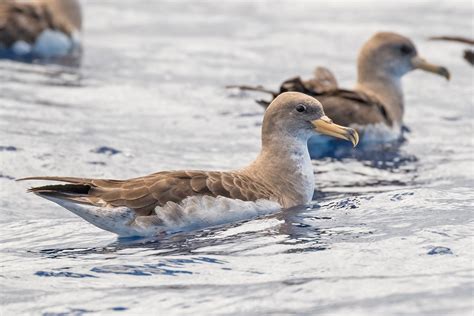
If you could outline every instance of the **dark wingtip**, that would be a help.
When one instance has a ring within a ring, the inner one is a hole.
[[[470,45],[474,45],[474,39],[460,36],[431,36],[433,37],[429,37],[428,40],[440,40],[456,42],[462,43]]]
[[[261,99],[258,100],[255,100],[256,103],[260,105],[264,108],[267,109],[271,102]]]
[[[84,184],[55,184],[51,185],[48,185],[36,187],[27,188],[27,192],[41,195],[54,194],[72,194],[87,195],[91,189],[90,185]]]
[[[21,181],[38,180],[54,180],[52,179],[56,177],[40,176],[33,176],[29,177],[25,177],[16,179],[15,181]]]

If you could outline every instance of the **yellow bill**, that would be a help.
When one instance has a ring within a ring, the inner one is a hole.
[[[450,79],[450,75],[449,71],[445,67],[432,64],[428,62],[424,59],[420,57],[416,56],[411,59],[412,64],[414,68],[419,69],[440,75],[444,77],[448,80]]]
[[[312,121],[314,127],[316,132],[326,135],[346,140],[352,142],[354,147],[359,143],[359,137],[357,131],[351,128],[344,127],[333,123],[331,119],[326,116],[324,116],[319,119]]]

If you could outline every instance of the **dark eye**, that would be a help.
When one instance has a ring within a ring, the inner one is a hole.
[[[413,53],[413,49],[409,46],[407,45],[402,45],[400,48],[400,52],[404,55],[409,55]]]
[[[306,112],[306,106],[302,104],[298,104],[296,107],[296,111],[302,113],[302,112]]]

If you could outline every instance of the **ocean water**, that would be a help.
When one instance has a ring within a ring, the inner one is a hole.
[[[427,37],[437,35],[473,35],[473,3],[450,1],[344,2],[274,1],[84,1],[84,53],[81,68],[0,61],[0,262],[0,315],[158,314],[163,315],[233,314],[430,315],[473,315],[473,203],[474,199],[473,70],[462,58],[463,44],[427,41]],[[13,180],[32,175],[60,175],[117,178],[134,177],[166,169],[231,169],[243,166],[257,156],[262,109],[252,101],[262,95],[224,90],[227,84],[260,84],[276,89],[282,80],[295,75],[310,76],[315,65],[325,65],[334,71],[341,86],[351,88],[355,79],[355,62],[359,46],[377,30],[394,30],[413,39],[424,58],[450,68],[452,81],[416,70],[403,79],[406,103],[407,141],[395,152],[362,158],[322,159],[314,161],[317,190],[311,207],[293,209],[229,224],[152,239],[120,239],[93,226],[52,203],[25,192],[30,184]]]

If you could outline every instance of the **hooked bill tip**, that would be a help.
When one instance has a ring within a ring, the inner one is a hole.
[[[350,136],[351,140],[351,141],[353,145],[353,147],[356,147],[359,142],[359,136],[356,130],[355,129],[351,129],[349,130],[351,137]]]

